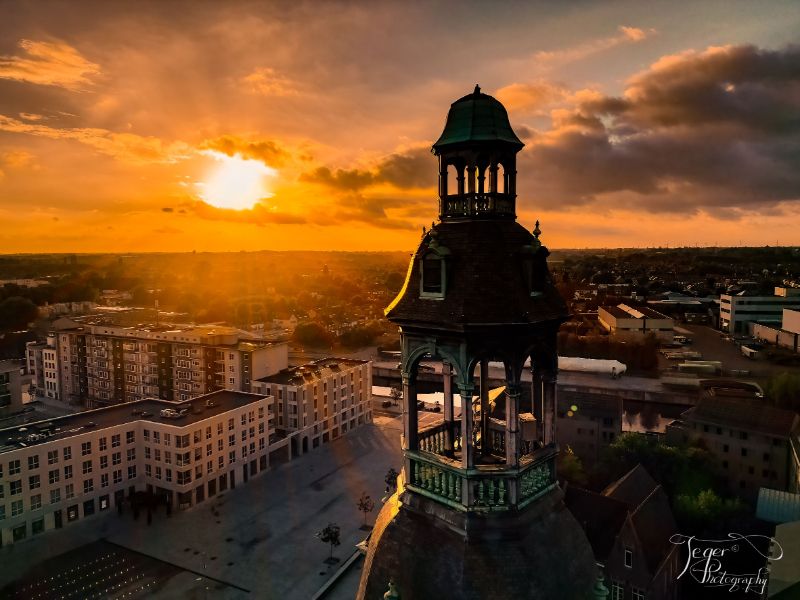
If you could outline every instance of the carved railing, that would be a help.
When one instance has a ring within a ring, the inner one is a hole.
[[[451,217],[474,216],[485,214],[515,215],[514,198],[508,194],[500,193],[466,193],[459,195],[448,195],[443,200],[443,206],[442,217]]]
[[[434,427],[420,432],[418,436],[418,445],[420,451],[440,455],[446,455],[447,446],[446,441],[446,437],[447,423],[442,423]],[[452,450],[456,452],[460,451],[462,447],[461,438],[461,424],[459,420],[451,422],[452,447]]]
[[[556,486],[555,462],[556,450],[553,446],[538,450],[532,455],[522,458],[518,467],[509,468],[497,465],[483,465],[467,469],[462,468],[459,462],[443,456],[433,455],[423,452],[406,451],[408,473],[407,489],[459,510],[480,512],[509,510],[526,506]]]

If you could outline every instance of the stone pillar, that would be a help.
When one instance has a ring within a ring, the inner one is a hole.
[[[490,176],[489,193],[497,193],[498,191],[497,182],[498,184],[498,166],[496,162],[493,162],[490,167]]]
[[[519,429],[518,418],[519,410],[520,388],[518,383],[507,383],[506,390],[506,403],[505,412],[506,422],[505,439],[506,465],[517,467],[519,454]]]
[[[544,436],[543,443],[546,445],[555,443],[556,439],[556,375],[551,372],[545,372],[542,378],[542,386],[544,421]]]
[[[491,452],[491,443],[489,437],[489,387],[488,360],[483,358],[480,362],[480,396],[481,418],[480,426],[481,442],[481,456],[488,456]]]
[[[478,193],[482,194],[485,193],[485,171],[482,167],[478,167]]]
[[[462,447],[461,468],[470,468],[474,466],[472,429],[473,427],[473,420],[472,399],[474,388],[472,385],[466,386],[459,385],[462,411],[461,412],[461,445]]]
[[[541,371],[533,364],[531,371],[532,374],[531,389],[532,414],[536,420],[536,435],[538,441],[543,442],[543,437],[544,423],[542,405],[542,378]]]
[[[457,193],[462,196],[465,192],[465,187],[464,182],[465,184],[464,167],[456,167],[457,171]]]
[[[452,387],[452,366],[448,363],[443,361],[442,366],[444,397],[444,423],[445,443],[444,448],[446,456],[453,456],[453,446],[454,438],[453,433],[454,411],[454,399]]]
[[[404,373],[402,376],[403,386],[403,411],[402,415],[403,425],[403,449],[415,451],[418,450],[418,418],[416,380],[412,381],[410,375]]]
[[[476,175],[476,167],[473,165],[468,165],[466,169],[467,175],[467,193],[474,194],[476,190],[475,191]]]
[[[443,200],[448,194],[448,166],[440,157],[439,184],[439,190],[440,196]]]

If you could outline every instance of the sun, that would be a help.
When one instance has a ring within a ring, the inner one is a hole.
[[[205,180],[196,184],[200,189],[200,197],[207,203],[219,208],[240,210],[252,208],[260,199],[267,198],[273,195],[266,187],[267,178],[273,178],[277,175],[278,171],[260,161],[244,158],[239,155],[230,156],[220,152],[211,150],[203,153],[211,157],[218,163]]]

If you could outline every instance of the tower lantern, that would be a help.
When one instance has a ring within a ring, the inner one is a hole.
[[[432,149],[439,161],[439,221],[426,231],[411,261],[404,287],[385,312],[389,321],[400,326],[403,397],[403,467],[396,494],[385,503],[373,531],[357,598],[366,600],[379,597],[393,580],[405,600],[421,598],[577,598],[589,596],[597,575],[590,545],[578,523],[565,508],[556,478],[556,423],[557,329],[568,317],[567,306],[555,288],[547,266],[548,249],[540,243],[538,221],[533,234],[516,221],[516,155],[524,146],[512,129],[502,103],[476,89],[451,105],[444,130]],[[421,362],[429,359],[440,365],[444,395],[443,420],[423,427],[419,413],[417,391]],[[525,369],[530,369],[530,379],[523,387]]]

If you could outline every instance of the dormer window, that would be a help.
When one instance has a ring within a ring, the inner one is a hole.
[[[624,550],[624,564],[626,568],[632,568],[633,552],[631,548],[626,547]]]
[[[421,297],[434,298],[443,298],[445,289],[445,263],[443,258],[432,252],[427,254],[421,261]]]

